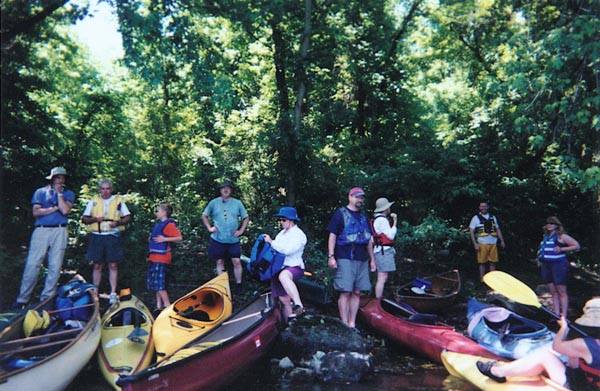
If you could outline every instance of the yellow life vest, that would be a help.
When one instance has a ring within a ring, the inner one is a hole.
[[[92,199],[93,205],[91,216],[97,216],[104,215],[105,218],[104,222],[95,222],[88,225],[88,232],[107,232],[114,229],[107,224],[107,222],[114,221],[118,221],[122,215],[121,211],[122,195],[115,195],[112,200],[108,204],[108,210],[106,214],[104,212],[104,200],[99,195],[95,195]],[[125,225],[120,225],[115,228],[121,231],[125,230]]]

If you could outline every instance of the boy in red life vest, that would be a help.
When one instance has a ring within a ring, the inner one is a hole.
[[[381,298],[383,294],[384,286],[387,280],[389,272],[396,272],[395,258],[396,252],[394,247],[397,230],[397,215],[394,213],[390,213],[390,209],[394,202],[389,202],[387,198],[378,198],[375,205],[374,217],[371,221],[371,229],[373,233],[374,245],[374,253],[377,270],[377,281],[375,287],[375,298]],[[387,219],[389,215],[392,220]]]
[[[153,228],[149,240],[149,249],[147,277],[147,287],[149,291],[154,291],[156,298],[156,308],[154,311],[155,316],[163,309],[171,305],[166,288],[168,280],[172,258],[171,243],[182,241],[182,236],[174,221],[171,217],[173,210],[171,206],[167,204],[160,204],[157,209],[156,214],[158,221]]]

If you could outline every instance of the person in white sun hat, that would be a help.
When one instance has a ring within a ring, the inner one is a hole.
[[[391,213],[391,207],[394,203],[385,198],[378,198],[375,204],[374,217],[371,221],[371,228],[373,233],[374,245],[374,253],[377,270],[377,280],[375,286],[375,298],[381,298],[383,294],[385,284],[388,278],[388,273],[396,271],[396,265],[395,261],[396,251],[394,247],[397,230],[397,217],[396,213]]]
[[[558,384],[569,388],[569,378],[577,371],[581,371],[590,387],[584,389],[600,389],[600,339],[592,335],[568,339],[569,326],[564,314],[558,322],[560,327],[553,340],[552,348],[540,348],[517,360],[507,363],[501,363],[494,361],[478,361],[476,365],[479,371],[484,375],[499,383],[507,382],[507,377],[520,376],[535,376],[543,374]],[[584,315],[575,322],[579,325],[598,325],[598,315],[590,315],[595,313],[593,305],[600,304],[600,298],[594,298],[586,303],[584,310]],[[568,360],[566,366],[556,353],[566,356]]]

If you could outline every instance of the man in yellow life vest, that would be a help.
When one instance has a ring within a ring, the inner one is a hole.
[[[93,263],[93,282],[99,289],[104,264],[108,264],[110,290],[110,303],[113,304],[118,299],[116,294],[118,271],[118,263],[122,262],[124,258],[122,235],[126,224],[131,220],[131,214],[123,200],[122,195],[112,195],[112,182],[106,178],[99,182],[100,194],[93,197],[88,203],[83,213],[82,220],[88,226],[89,236],[86,260]]]
[[[470,237],[477,255],[477,261],[479,268],[480,280],[482,281],[483,277],[486,273],[486,265],[489,265],[489,271],[496,270],[496,265],[499,260],[497,242],[500,241],[500,245],[504,250],[505,244],[504,239],[497,218],[488,212],[489,208],[488,202],[480,202],[479,207],[479,213],[472,217],[469,226]]]

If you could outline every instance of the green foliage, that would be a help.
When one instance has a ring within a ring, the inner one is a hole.
[[[79,195],[71,219],[68,264],[90,273],[85,260],[86,235],[79,221],[85,203],[96,191],[97,179],[110,177],[136,216],[126,231],[128,259],[121,276],[143,290],[147,238],[158,202],[171,202],[185,240],[176,246],[176,281],[193,285],[214,273],[204,251],[208,238],[200,214],[223,178],[236,181],[236,197],[243,199],[252,219],[242,245],[247,253],[257,234],[277,230],[271,215],[283,204],[295,204],[310,242],[306,255],[309,269],[326,282],[332,278],[324,257],[327,224],[335,208],[346,203],[347,188],[361,185],[368,191],[368,211],[381,195],[397,202],[394,207],[403,222],[398,244],[405,255],[434,261],[446,249],[457,259],[471,253],[464,231],[480,199],[489,199],[507,238],[506,265],[518,265],[539,243],[541,221],[549,214],[559,215],[572,235],[583,244],[577,261],[591,266],[598,263],[600,160],[599,11],[590,0],[568,3],[546,0],[521,3],[509,0],[481,1],[383,1],[305,2],[223,0],[201,1],[115,0],[126,56],[110,75],[95,68],[67,29],[88,9],[58,2],[3,2],[2,87],[2,194],[0,244],[10,254],[20,253],[29,240],[32,223],[30,197],[53,165],[64,165],[70,173],[68,184]],[[24,30],[19,21],[31,21]]]

